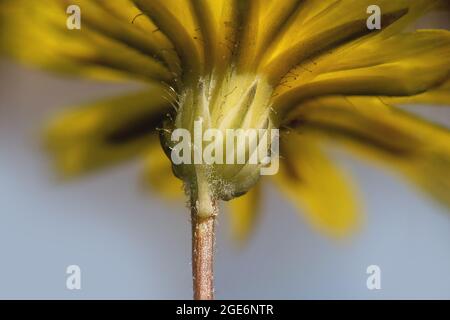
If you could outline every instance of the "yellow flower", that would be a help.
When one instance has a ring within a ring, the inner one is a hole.
[[[142,91],[64,111],[55,117],[47,131],[48,146],[55,158],[57,166],[65,176],[72,177],[139,155],[147,157],[145,179],[169,197],[178,197],[182,190],[181,182],[173,177],[170,162],[159,147],[158,129],[171,130],[175,127],[192,128],[192,122],[198,115],[207,118],[209,127],[234,128],[278,128],[282,129],[280,173],[260,180],[273,180],[315,227],[334,235],[345,235],[357,225],[359,209],[347,179],[322,150],[325,143],[331,141],[390,166],[444,203],[450,205],[450,136],[448,130],[397,108],[401,104],[450,104],[450,32],[445,30],[405,31],[408,26],[426,12],[449,5],[444,1],[434,0],[251,0],[247,1],[229,0],[49,0],[45,1],[1,0],[1,50],[16,59],[54,71],[112,81],[137,81],[143,85]],[[233,229],[238,238],[244,239],[253,225],[260,195],[261,181],[231,181],[243,168],[223,168],[221,179],[229,188],[225,191],[209,182],[217,199],[228,199],[247,193],[229,202]],[[66,7],[75,4],[81,7],[81,30],[68,30]],[[369,30],[366,24],[370,4],[381,7],[382,30]],[[198,173],[194,172],[177,172],[188,184]],[[249,169],[244,176],[250,176],[255,172]]]

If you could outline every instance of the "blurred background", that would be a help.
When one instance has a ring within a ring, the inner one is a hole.
[[[189,216],[184,203],[168,203],[150,190],[143,189],[139,182],[143,161],[138,159],[68,183],[58,183],[48,157],[42,149],[42,127],[48,118],[63,106],[77,104],[129,91],[134,85],[102,84],[86,80],[65,79],[16,65],[6,60],[0,61],[0,298],[77,299],[187,299],[191,299],[190,232]],[[226,213],[219,216],[216,265],[216,296],[220,299],[321,299],[450,298],[450,214],[445,208],[427,198],[393,174],[363,162],[339,150],[332,149],[333,156],[355,179],[365,202],[365,222],[359,231],[346,239],[338,240],[316,233],[287,201],[270,185],[265,186],[261,216],[249,241],[245,246],[238,246],[230,237]],[[74,264],[80,266],[82,274],[82,290],[66,289],[66,267]],[[413,109],[434,120],[450,126],[450,112],[448,108],[417,108]],[[381,269],[381,290],[367,290],[368,265],[378,265]],[[448,15],[435,20],[442,25],[448,25]]]

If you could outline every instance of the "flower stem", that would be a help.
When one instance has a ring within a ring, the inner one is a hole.
[[[194,300],[210,300],[214,299],[213,263],[214,258],[215,226],[215,216],[205,217],[199,217],[195,209],[193,209],[192,216],[192,262]]]
[[[191,194],[191,212],[192,234],[192,261],[193,283],[193,296],[195,300],[210,300],[214,299],[214,282],[213,271],[214,257],[215,235],[215,223],[217,212],[217,208],[216,201],[210,196],[210,192],[201,170],[197,170],[197,186],[195,194]]]

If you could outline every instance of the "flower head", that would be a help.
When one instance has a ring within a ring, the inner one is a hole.
[[[445,30],[404,30],[422,14],[447,5],[443,0],[327,0],[118,0],[49,0],[45,3],[25,0],[2,0],[0,4],[2,50],[20,60],[55,71],[107,80],[131,80],[143,83],[144,87],[140,92],[91,104],[64,112],[54,119],[47,132],[48,144],[61,171],[70,177],[143,153],[148,157],[146,178],[167,194],[176,195],[180,185],[171,176],[170,161],[164,157],[157,143],[159,134],[164,149],[169,154],[174,145],[170,138],[175,128],[193,130],[195,121],[200,119],[205,127],[221,130],[280,128],[280,172],[272,179],[295,204],[304,209],[309,220],[317,227],[338,235],[343,234],[354,227],[358,219],[358,209],[352,188],[323,150],[323,144],[332,141],[391,166],[444,203],[450,204],[449,193],[450,136],[448,130],[400,109],[396,105],[418,103],[450,104],[450,32]],[[173,165],[174,174],[183,180],[190,192],[198,192],[201,184],[206,184],[210,198],[229,200],[235,229],[238,236],[244,237],[252,225],[260,191],[259,165],[243,164],[236,165]],[[74,3],[81,8],[82,30],[68,30],[66,8]],[[370,30],[367,26],[367,7],[377,5],[381,10],[382,30]]]

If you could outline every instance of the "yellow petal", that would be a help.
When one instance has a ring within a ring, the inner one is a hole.
[[[47,146],[54,156],[57,166],[63,175],[69,177],[81,174],[85,172],[123,160],[140,153],[153,141],[157,140],[156,130],[169,108],[168,94],[164,93],[164,88],[155,86],[143,92],[94,103],[64,111],[53,119],[47,128],[46,137]]]
[[[235,49],[236,35],[238,29],[237,20],[238,10],[237,1],[233,0],[197,0],[192,2],[200,25],[202,30],[205,53],[207,66],[205,71],[220,73],[227,69]]]
[[[308,101],[300,106],[290,115],[290,119],[297,119],[290,124],[302,132],[340,141],[346,146],[371,160],[380,160],[382,164],[392,167],[403,174],[437,199],[450,205],[450,143],[450,133],[448,129],[428,122],[406,112],[384,104],[379,98],[367,97],[327,97]]]
[[[134,78],[149,81],[155,80],[171,82],[174,76],[169,70],[155,59],[107,36],[101,34],[82,24],[82,30],[67,30],[66,21],[68,17],[60,0],[48,0],[45,5],[37,1],[15,0],[7,0],[0,3],[0,14],[2,21],[2,28],[0,32],[0,47],[2,51],[24,62],[50,69],[55,71],[92,76],[101,79],[112,77],[114,79]],[[89,16],[89,11],[85,11],[86,15]]]
[[[261,65],[261,70],[272,78],[274,83],[296,65],[320,52],[326,52],[342,44],[374,32],[367,28],[366,22],[368,17],[367,8],[371,5],[377,5],[381,8],[383,29],[392,23],[409,14],[414,15],[419,11],[423,11],[427,8],[432,6],[438,1],[432,0],[417,0],[413,1],[405,0],[350,0],[342,1],[334,0],[332,1],[304,1],[285,24],[263,58]]]
[[[204,39],[202,38],[201,29],[196,17],[194,8],[190,0],[133,0],[137,7],[150,17],[158,27],[172,42],[181,58],[183,69],[186,77],[193,77],[197,76],[203,72],[204,60]]]
[[[292,133],[282,137],[280,171],[274,178],[282,191],[292,202],[306,214],[306,218],[318,229],[334,236],[343,236],[355,229],[360,219],[359,210],[354,195],[354,191],[346,178],[333,164],[320,148],[317,140],[312,137]]]
[[[242,18],[243,24],[240,39],[238,63],[239,72],[254,71],[261,57],[279,31],[281,27],[299,4],[301,0],[286,0],[282,1],[276,0],[253,0],[241,4]]]
[[[155,192],[157,192],[168,200],[183,200],[184,198],[183,186],[182,181],[175,177],[172,171],[172,166],[169,158],[164,153],[159,143],[155,143],[154,145],[149,146],[148,150],[146,150],[146,163],[144,175],[145,183],[152,187]]]
[[[256,184],[250,191],[243,195],[230,201],[226,202],[227,208],[230,215],[231,229],[232,235],[240,244],[247,240],[256,223],[260,207],[260,203],[261,183]]]
[[[421,94],[408,97],[384,97],[381,99],[387,103],[396,105],[413,104],[435,105],[442,106],[450,106],[450,80],[447,80],[445,83],[438,87]]]
[[[141,14],[138,8],[129,0],[117,0],[113,1],[95,0],[77,0],[73,1],[66,1],[61,8],[65,8],[69,3],[79,5],[82,10],[82,19],[84,25],[101,34],[134,49],[143,54],[151,57],[155,57],[172,71],[178,75],[180,71],[179,61],[172,44],[162,32],[158,31],[156,26],[149,20],[147,16]],[[139,26],[134,25],[137,19]]]
[[[438,85],[447,79],[450,69],[450,31],[440,30],[425,30],[412,33],[396,35],[386,39],[380,37],[368,38],[361,41],[357,41],[337,49],[333,53],[321,57],[316,60],[301,65],[292,72],[291,78],[285,80],[276,91],[274,102],[274,109],[281,110],[295,106],[298,102],[311,97],[336,94],[355,95],[372,95],[407,96],[417,94]]]

